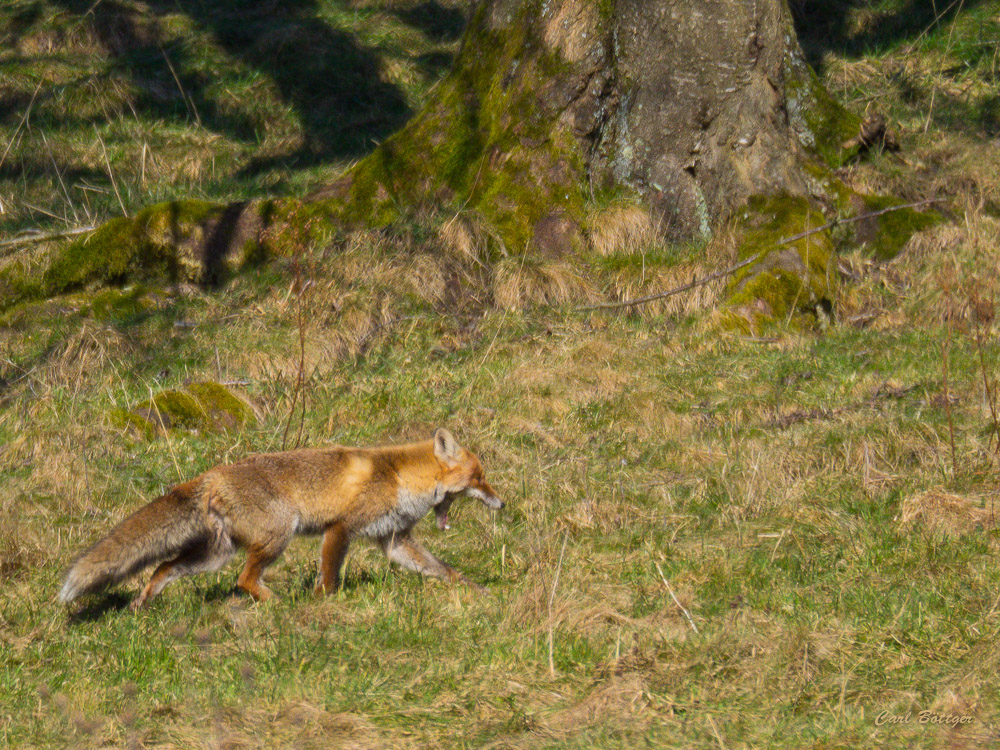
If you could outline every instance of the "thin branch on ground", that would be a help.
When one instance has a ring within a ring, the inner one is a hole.
[[[102,148],[102,152],[104,159],[113,188],[124,216],[128,217],[128,212],[125,206],[118,188],[103,139],[95,126],[94,131]]]
[[[852,217],[835,219],[819,227],[791,236],[780,241],[778,245],[788,244],[797,240],[843,224],[854,223],[904,209],[916,208],[943,202],[939,199],[927,199],[923,200],[886,208]]]
[[[714,280],[728,276],[745,267],[757,261],[764,253],[759,253],[735,265],[700,279],[696,279],[686,285],[645,297],[613,303],[607,303],[577,308],[577,312],[595,311],[595,310],[624,308],[643,304],[672,296],[708,283]]]
[[[300,248],[294,259],[294,267],[295,275],[294,282],[296,289],[296,320],[299,336],[299,350],[300,355],[296,380],[292,402],[286,422],[282,438],[282,450],[286,449],[287,440],[289,429],[297,407],[300,395],[302,395],[302,400],[300,422],[295,443],[296,449],[300,444],[304,425],[305,407],[305,396],[301,394],[304,382],[305,350],[305,325],[302,307],[302,296],[305,288],[302,282],[301,259],[302,251]]]
[[[669,582],[663,573],[658,563],[654,561],[654,564],[661,579],[673,600],[684,615],[689,623],[693,631],[698,634],[698,630],[689,611],[682,605],[676,596]]]
[[[565,550],[568,537],[568,533],[564,533],[564,537],[561,551],[548,602],[548,658],[551,677],[555,677],[554,652],[554,627],[553,623],[552,610],[560,575]]]
[[[11,137],[0,159],[0,166],[2,166],[16,139],[21,129],[27,122],[38,94],[45,81],[43,78],[38,83],[34,91],[26,109],[19,123]]]
[[[48,233],[42,233],[34,232],[9,239],[0,241],[0,249],[17,246],[44,242],[89,233],[96,230],[97,226],[86,226]]]
[[[760,253],[730,267],[679,287],[644,297],[635,299],[576,308],[577,313],[609,309],[619,309],[635,306],[670,297],[706,284],[718,279],[728,276],[760,259],[765,253]],[[785,245],[842,224],[853,223],[903,209],[918,207],[942,202],[938,199],[927,199],[897,206],[894,206],[848,218],[836,219],[821,226],[778,241],[777,246]]]

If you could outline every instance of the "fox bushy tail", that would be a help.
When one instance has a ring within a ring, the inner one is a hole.
[[[145,506],[124,520],[107,535],[79,556],[68,571],[58,597],[61,602],[68,603],[82,595],[94,592],[122,581],[147,566],[174,556],[208,534],[208,528],[196,502],[197,494],[194,482],[187,482],[174,488]]]

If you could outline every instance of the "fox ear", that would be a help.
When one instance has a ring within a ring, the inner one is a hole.
[[[446,463],[456,463],[460,458],[461,448],[450,431],[444,428],[439,428],[435,430],[433,439],[435,456],[440,460]]]

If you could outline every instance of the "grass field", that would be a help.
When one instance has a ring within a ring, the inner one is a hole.
[[[949,221],[919,235],[889,264],[845,249],[835,321],[820,333],[778,328],[751,337],[721,330],[714,311],[718,287],[626,314],[574,310],[588,300],[674,286],[728,252],[721,240],[698,250],[637,245],[632,256],[588,256],[580,267],[502,262],[487,272],[476,258],[477,226],[462,219],[330,237],[294,263],[279,261],[218,291],[142,287],[82,292],[7,312],[0,320],[0,741],[3,747],[256,748],[383,747],[979,748],[1000,745],[1000,602],[996,310],[1000,256],[1000,2],[965,2],[941,16],[894,21],[909,2],[832,3],[803,41],[831,91],[857,113],[874,106],[891,115],[903,148],[843,169],[841,177],[859,189],[947,201]],[[465,3],[318,0],[300,3],[145,2],[46,2],[7,2],[0,12],[0,230],[55,229],[103,220],[163,198],[191,195],[219,199],[308,192],[362,153],[418,108],[457,46]],[[324,601],[312,598],[319,540],[298,538],[268,574],[277,600],[258,605],[233,592],[238,568],[178,581],[138,616],[125,608],[139,580],[66,611],[54,598],[71,557],[134,509],[180,480],[242,455],[300,444],[372,444],[428,438],[435,426],[447,426],[479,456],[507,508],[494,515],[472,500],[454,506],[450,532],[423,521],[417,533],[429,549],[491,590],[484,596],[391,568],[378,550],[359,541],[350,551],[344,590]],[[224,382],[255,408],[255,419],[227,432],[174,430],[149,440],[116,417],[164,390],[199,381]],[[799,1],[801,25],[815,5]],[[293,411],[300,359],[306,364]]]

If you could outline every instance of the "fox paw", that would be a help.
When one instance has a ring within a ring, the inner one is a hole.
[[[336,593],[339,587],[335,585],[329,587],[319,584],[314,589],[314,597],[321,598]]]

